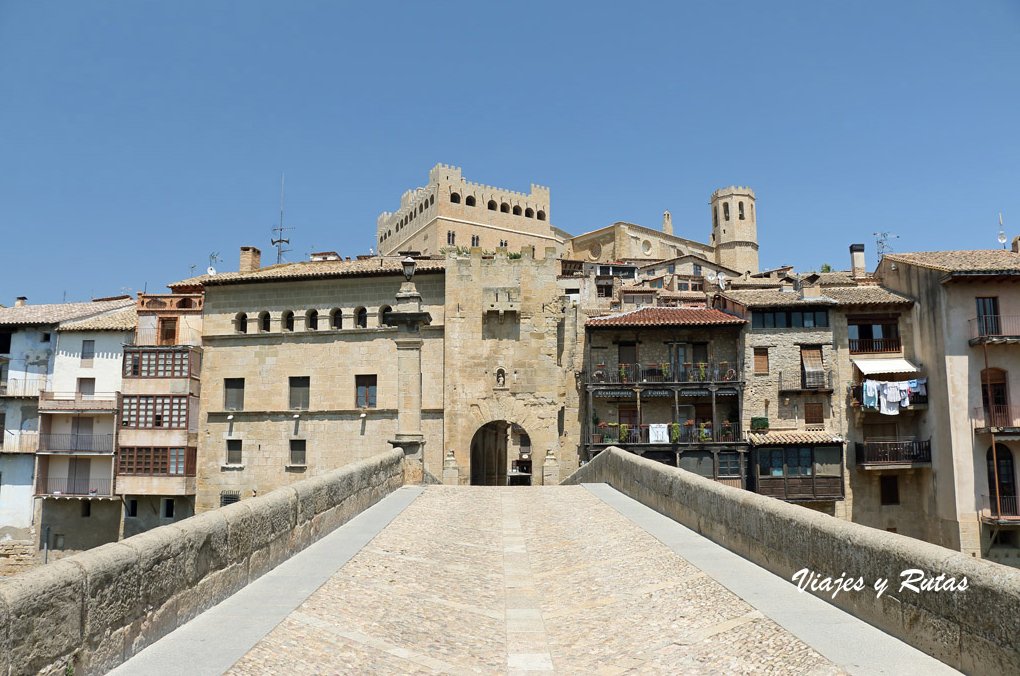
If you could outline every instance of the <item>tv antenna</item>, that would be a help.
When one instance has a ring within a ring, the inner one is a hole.
[[[292,230],[295,228],[284,228],[284,221],[285,191],[285,174],[281,174],[280,209],[280,213],[279,224],[270,230],[274,235],[271,239],[271,245],[277,247],[277,259],[276,263],[279,264],[283,262],[283,255],[292,250],[283,246],[291,243],[289,239],[283,237],[285,230]]]
[[[207,274],[212,275],[218,274],[215,268],[216,263],[221,261],[220,257],[218,252],[211,252],[209,255],[209,266],[207,269]]]
[[[898,239],[899,236],[890,232],[874,232],[873,234],[876,239],[876,244],[877,254],[880,259],[884,254],[892,252],[892,248],[888,241],[891,239]]]

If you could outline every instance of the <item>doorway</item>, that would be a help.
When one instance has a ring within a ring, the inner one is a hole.
[[[510,425],[505,421],[493,421],[482,426],[473,435],[471,443],[471,454],[470,481],[471,485],[486,486],[503,486],[507,484],[507,448],[508,436]]]

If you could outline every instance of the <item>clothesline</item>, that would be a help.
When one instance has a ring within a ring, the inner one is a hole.
[[[927,396],[926,377],[901,381],[887,381],[865,380],[862,389],[862,408],[880,411],[884,415],[898,415],[900,409],[910,406],[911,397]]]

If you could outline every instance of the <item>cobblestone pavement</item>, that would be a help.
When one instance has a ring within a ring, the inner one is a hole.
[[[793,635],[757,611],[581,487],[488,488],[434,486],[427,490],[312,596],[232,667],[231,674],[501,673],[672,674],[838,674],[842,671]]]

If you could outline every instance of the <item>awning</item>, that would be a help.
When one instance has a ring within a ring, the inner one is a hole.
[[[912,364],[908,360],[901,358],[873,358],[869,359],[852,357],[851,360],[864,375],[883,374],[915,373],[920,372],[920,369]]]

